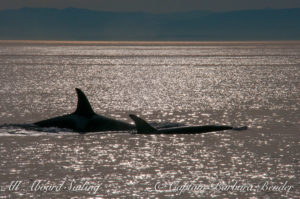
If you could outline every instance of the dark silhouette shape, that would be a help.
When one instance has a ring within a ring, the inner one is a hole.
[[[218,126],[214,125],[198,126],[191,126],[179,127],[167,128],[157,129],[153,127],[144,120],[136,116],[137,115],[129,114],[130,118],[135,122],[138,135],[139,134],[198,134],[202,133],[218,131],[227,130],[245,130],[248,128],[245,126],[239,128],[237,128],[230,126]]]
[[[76,92],[78,97],[78,102],[76,110],[74,113],[61,116],[52,118],[34,123],[36,125],[40,127],[55,127],[71,129],[76,132],[83,133],[89,132],[110,131],[135,130],[135,126],[131,124],[96,114],[93,110],[86,96],[80,89],[76,88]]]

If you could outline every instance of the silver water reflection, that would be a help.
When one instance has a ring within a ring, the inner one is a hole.
[[[56,45],[0,44],[0,125],[7,123],[28,123],[74,111],[76,104],[76,96],[74,88],[78,87],[85,91],[97,113],[128,121],[127,113],[137,113],[151,122],[194,125],[211,124],[247,125],[251,129],[241,132],[229,131],[199,135],[132,135],[124,132],[116,133],[97,133],[81,136],[53,129],[54,135],[5,126],[0,127],[1,140],[0,145],[1,151],[0,176],[1,196],[33,198],[47,196],[51,198],[60,197],[84,197],[95,196],[106,198],[153,198],[169,197],[188,198],[229,197],[278,198],[299,197],[300,157],[299,115],[300,43],[289,45],[275,43],[267,45],[250,44],[236,45],[168,46],[134,46]],[[267,182],[280,186],[286,182],[294,187],[289,191],[233,191],[207,189],[203,191],[175,191],[187,182],[202,185],[212,185],[219,182],[223,185],[233,185],[236,180],[240,184],[260,185]],[[58,184],[65,181],[68,187],[73,180],[78,185],[88,182],[101,185],[96,194],[85,191],[64,190],[53,192],[31,191],[30,186],[36,180],[42,180],[46,183]],[[21,190],[16,191],[6,190],[9,183],[15,180],[22,180]],[[162,190],[157,190],[156,185],[161,185]],[[168,190],[170,183],[174,189]]]

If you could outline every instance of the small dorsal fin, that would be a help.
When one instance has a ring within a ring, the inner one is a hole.
[[[130,114],[129,116],[135,123],[137,131],[137,133],[151,133],[157,131],[157,129],[156,129],[149,124],[144,120],[140,118],[133,114]]]
[[[78,88],[76,88],[76,91],[78,99],[76,111],[74,113],[79,115],[88,116],[94,115],[95,113],[92,108],[85,94]]]

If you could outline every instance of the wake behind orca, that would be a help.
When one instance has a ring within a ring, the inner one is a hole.
[[[69,114],[44,120],[34,123],[34,125],[41,127],[52,127],[65,128],[70,129],[76,132],[83,133],[90,132],[111,131],[134,130],[135,126],[131,124],[96,114],[92,108],[85,94],[78,88],[76,88],[76,91],[78,99],[77,107],[74,113]]]
[[[240,127],[236,128],[231,126],[219,126],[215,125],[195,126],[185,126],[179,127],[165,128],[157,129],[152,126],[144,120],[136,116],[137,115],[129,114],[130,118],[135,122],[138,135],[139,134],[197,134],[210,132],[228,130],[246,130],[247,126]]]

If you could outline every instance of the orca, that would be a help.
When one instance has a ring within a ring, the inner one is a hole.
[[[78,88],[76,88],[77,98],[78,96],[77,108],[73,113],[44,120],[36,122],[33,124],[39,127],[52,127],[65,128],[70,129],[76,132],[83,133],[89,132],[112,131],[135,130],[135,126],[131,124],[96,114],[92,108],[85,94]]]
[[[129,116],[135,123],[137,131],[137,134],[198,134],[210,132],[228,130],[246,130],[247,126],[240,127],[236,128],[231,126],[219,126],[215,125],[195,126],[183,126],[179,127],[165,128],[157,129],[152,126],[144,120],[136,116],[137,115],[130,114]]]

